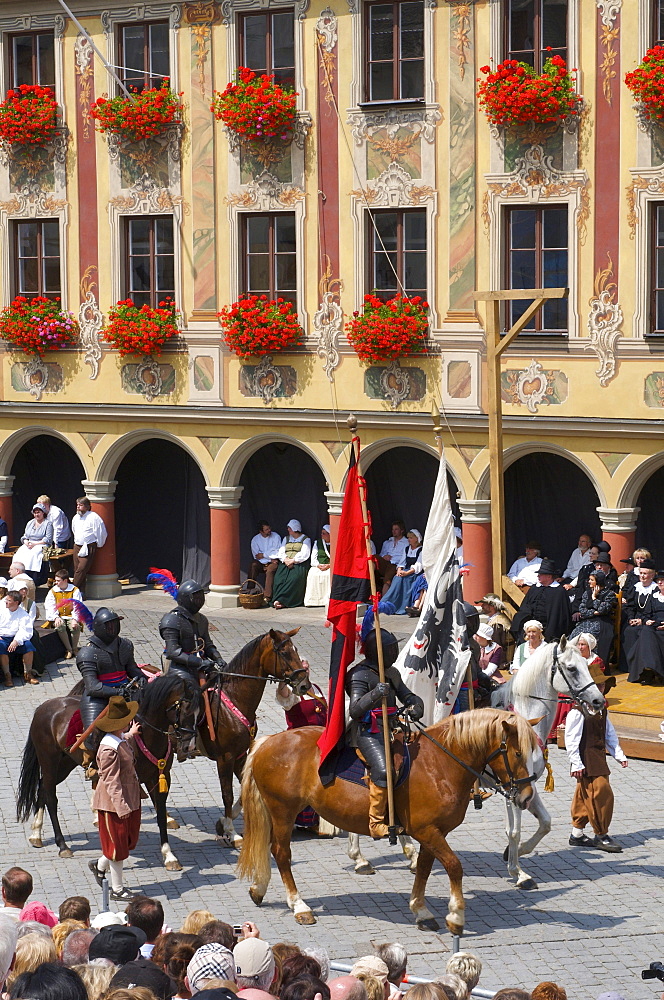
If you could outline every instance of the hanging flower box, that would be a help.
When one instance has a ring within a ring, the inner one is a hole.
[[[505,60],[493,72],[489,65],[481,67],[480,71],[485,77],[479,80],[477,95],[480,106],[491,125],[508,129],[538,126],[557,126],[566,121],[578,119],[583,105],[583,100],[575,91],[576,78],[568,70],[565,60],[558,55],[546,59],[543,71],[540,75],[528,64],[514,60]]]
[[[46,146],[54,140],[58,129],[57,118],[58,108],[53,91],[47,87],[23,85],[7,91],[6,99],[0,103],[0,141],[5,146],[21,145],[26,146]]]
[[[180,99],[182,95],[172,91],[166,78],[160,88],[148,89],[129,97],[121,96],[110,98],[101,97],[91,107],[89,113],[97,124],[97,130],[104,134],[117,136],[124,142],[131,143],[157,136],[173,125],[181,125],[183,106]]]
[[[266,296],[246,295],[230,306],[225,307],[217,314],[224,333],[224,339],[228,347],[241,358],[266,355],[296,347],[301,343],[304,333],[292,304],[281,299],[269,300]]]
[[[657,45],[648,50],[637,68],[633,71],[626,74],[625,83],[639,106],[639,110],[646,118],[661,124],[664,120],[664,46]]]
[[[40,355],[76,344],[79,336],[79,324],[70,312],[62,310],[59,298],[51,299],[40,297],[29,299],[19,296],[14,299],[11,304],[0,312],[0,337],[11,345],[13,349],[27,354]]]
[[[296,92],[276,84],[272,75],[257,76],[253,71],[245,67],[239,67],[235,81],[228,84],[223,92],[215,91],[211,107],[213,113],[234,135],[239,142],[253,151],[260,151],[263,146],[287,145],[292,142],[296,121]]]
[[[427,312],[429,305],[418,296],[410,298],[399,295],[385,302],[373,294],[365,295],[363,312],[353,312],[353,317],[345,326],[348,339],[362,362],[372,363],[422,352],[426,349],[426,337],[428,326]]]
[[[132,355],[147,356],[160,355],[164,345],[178,337],[178,313],[174,304],[170,299],[159,303],[158,309],[147,305],[137,306],[130,300],[122,300],[110,309],[107,325],[103,331],[104,340],[118,350],[121,357]]]

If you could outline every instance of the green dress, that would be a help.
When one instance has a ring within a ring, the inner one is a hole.
[[[303,562],[297,563],[288,568],[282,561],[275,572],[271,605],[277,602],[284,607],[293,607],[302,606],[306,587],[306,583],[310,560],[308,559]],[[310,541],[302,534],[296,539],[290,539],[285,546],[285,558],[294,558],[301,550],[304,543]]]

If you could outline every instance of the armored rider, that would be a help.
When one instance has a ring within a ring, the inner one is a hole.
[[[132,641],[120,636],[120,622],[124,618],[115,611],[102,606],[95,614],[92,627],[93,634],[88,644],[77,652],[76,663],[84,682],[84,690],[80,704],[80,712],[84,730],[92,723],[106,706],[112,695],[125,694],[125,690],[132,680],[143,680],[143,675],[135,661]],[[94,777],[93,763],[101,734],[96,727],[85,740],[83,765],[87,768],[87,777]],[[134,686],[130,696],[136,701],[138,688]]]
[[[381,683],[379,677],[376,632],[374,628],[364,642],[365,659],[349,671],[346,683],[346,690],[350,699],[350,744],[359,750],[369,769],[370,782],[369,825],[370,835],[375,839],[386,836],[388,832],[385,816],[387,801],[387,765],[383,735],[381,702],[383,697],[387,698],[388,724],[392,727],[395,721],[398,701],[405,706],[409,715],[416,720],[420,720],[424,712],[424,705],[421,698],[408,689],[394,665],[398,655],[398,641],[391,632],[381,628],[381,635],[386,681]]]
[[[191,579],[183,582],[178,588],[176,609],[166,613],[160,621],[159,632],[165,643],[164,655],[170,662],[170,669],[181,675],[185,680],[192,681],[198,690],[200,671],[208,679],[215,672],[223,672],[227,665],[210,637],[208,619],[200,612],[206,599],[202,585]]]

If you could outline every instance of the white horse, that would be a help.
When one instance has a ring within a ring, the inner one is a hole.
[[[534,726],[542,751],[533,756],[534,780],[539,779],[546,769],[546,746],[558,703],[558,693],[567,694],[593,715],[605,706],[605,699],[591,677],[586,660],[574,645],[563,636],[558,643],[545,643],[528,658],[512,679],[495,691],[492,700],[494,707],[512,706],[519,715],[531,720],[539,720]],[[534,794],[527,807],[538,821],[538,828],[528,840],[520,845],[522,809],[515,808],[511,800],[505,798],[508,846],[503,856],[511,876],[515,878],[517,889],[537,889],[536,881],[522,869],[519,860],[520,856],[530,853],[551,829],[551,819],[533,783]]]
[[[356,874],[368,875],[372,875],[376,873],[375,869],[369,861],[365,859],[361,852],[360,841],[360,835],[349,831],[348,836],[348,856],[354,863],[354,870]],[[404,834],[400,834],[399,839],[404,856],[410,861],[409,870],[415,873],[419,852],[419,847],[410,837]]]

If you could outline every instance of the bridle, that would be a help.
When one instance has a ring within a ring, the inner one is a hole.
[[[286,683],[295,693],[307,676],[307,670],[302,667],[286,672],[280,676],[275,672],[262,675],[255,675],[225,670],[218,670],[213,687],[222,686],[225,678],[240,678],[250,680],[257,680],[272,683]],[[289,644],[293,645],[289,636],[277,643],[272,639],[272,651],[274,655],[274,669],[281,658],[288,666],[290,659],[284,649]]]
[[[560,673],[568,688],[572,700],[580,709],[589,711],[593,714],[595,710],[580,698],[581,694],[589,688],[595,685],[595,681],[591,680],[582,687],[575,688],[563,665],[558,658],[559,644],[557,641],[554,647],[553,661],[550,679],[551,686],[553,686],[553,680],[557,671]]]
[[[180,697],[165,709],[165,713],[166,717],[169,722],[169,729],[165,730],[158,727],[144,719],[138,712],[136,717],[142,725],[169,738],[173,737],[177,740],[183,742],[187,739],[191,739],[195,733],[195,728],[183,726],[181,722],[182,708],[185,701],[185,697]],[[170,713],[175,711],[175,717],[171,720]]]

